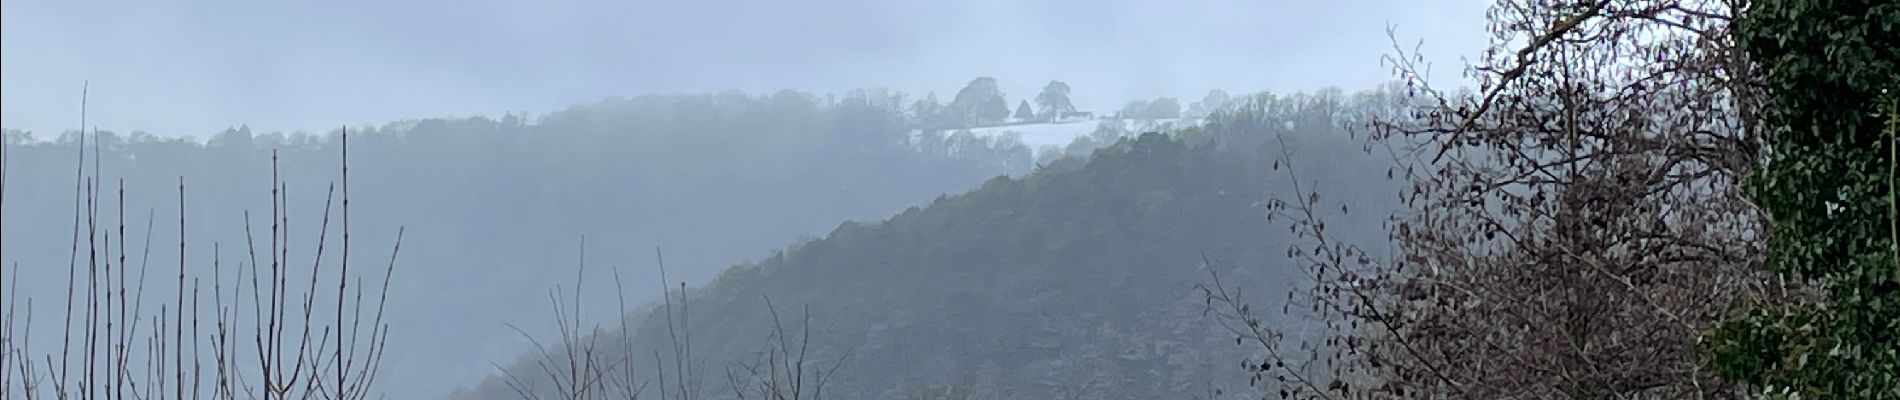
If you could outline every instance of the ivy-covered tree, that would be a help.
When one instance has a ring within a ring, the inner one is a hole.
[[[1895,128],[1900,86],[1900,2],[1885,0],[1837,1],[1797,0],[1755,0],[1736,22],[1738,40],[1744,53],[1762,68],[1771,100],[1762,111],[1764,139],[1770,151],[1754,179],[1752,196],[1769,222],[1767,268],[1788,278],[1817,281],[1827,288],[1826,302],[1790,305],[1759,305],[1714,331],[1710,338],[1714,365],[1730,378],[1752,385],[1774,397],[1900,399],[1900,259],[1895,259],[1900,230],[1896,230]]]

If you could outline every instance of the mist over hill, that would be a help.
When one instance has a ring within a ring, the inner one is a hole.
[[[1021,178],[997,177],[968,192],[942,197],[881,220],[845,222],[820,239],[797,243],[761,261],[734,266],[706,285],[687,287],[678,304],[638,303],[629,318],[631,337],[621,337],[618,319],[602,316],[580,322],[581,330],[600,337],[543,337],[555,356],[532,352],[455,399],[510,399],[529,393],[555,397],[563,383],[546,375],[547,364],[564,365],[566,347],[583,347],[611,366],[624,354],[638,355],[636,380],[665,386],[681,336],[690,337],[687,369],[706,382],[687,385],[705,398],[732,398],[727,372],[743,374],[783,329],[811,371],[839,371],[825,381],[823,394],[834,399],[911,398],[944,392],[983,398],[1149,398],[1240,389],[1226,383],[1245,379],[1236,368],[1235,336],[1210,319],[1197,285],[1216,271],[1254,294],[1275,295],[1299,287],[1300,271],[1287,264],[1281,249],[1296,240],[1282,225],[1268,221],[1265,204],[1273,197],[1292,195],[1284,168],[1306,169],[1301,179],[1324,182],[1347,197],[1337,203],[1364,211],[1340,216],[1341,235],[1372,243],[1381,239],[1380,221],[1396,204],[1383,198],[1398,186],[1339,122],[1389,105],[1389,93],[1369,91],[1349,99],[1332,90],[1315,95],[1256,96],[1196,127],[1173,134],[1147,133],[1083,155],[1058,158]],[[615,270],[653,269],[651,259],[606,268],[598,261],[574,280],[604,280]],[[1281,152],[1283,145],[1309,158],[1295,165],[1262,164],[1260,154]],[[615,303],[611,289],[575,301]],[[1316,323],[1291,316],[1275,324],[1293,326]]]
[[[912,145],[902,110],[857,97],[828,102],[810,94],[786,91],[771,95],[722,94],[636,97],[583,105],[530,120],[518,117],[418,120],[349,129],[353,262],[387,263],[398,227],[407,227],[389,302],[395,326],[386,370],[392,394],[429,397],[489,372],[489,361],[510,359],[525,348],[503,324],[532,319],[543,310],[543,290],[562,280],[577,240],[586,235],[598,259],[631,260],[665,247],[677,278],[702,283],[730,264],[759,258],[802,236],[822,233],[841,220],[887,215],[941,194],[971,187],[991,177],[1030,169],[1031,152],[1020,144],[961,135]],[[339,130],[325,135],[290,135],[233,129],[202,142],[106,132],[85,139],[87,176],[98,162],[104,225],[117,236],[117,184],[123,180],[133,266],[146,257],[176,274],[180,183],[186,185],[187,263],[211,262],[213,241],[221,245],[225,262],[247,262],[246,211],[250,213],[253,244],[268,247],[272,173],[285,181],[290,254],[299,260],[314,254],[327,188],[340,181]],[[39,298],[42,305],[64,297],[68,249],[73,246],[79,135],[36,140],[10,130],[5,233],[8,262],[22,264],[23,298]],[[40,325],[39,338],[59,337],[57,324]],[[650,269],[630,272],[640,283],[658,279]],[[657,290],[641,285],[632,296],[656,299]],[[333,242],[324,266],[334,266],[339,256]],[[209,275],[209,268],[193,267],[193,277]],[[88,224],[77,233],[83,249]],[[147,239],[152,243],[148,256],[140,253]],[[340,230],[339,212],[329,229]]]

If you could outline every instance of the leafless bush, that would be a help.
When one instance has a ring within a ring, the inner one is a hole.
[[[740,399],[791,400],[822,399],[825,385],[850,356],[848,351],[828,367],[815,363],[808,363],[810,352],[810,305],[803,307],[802,322],[795,338],[788,334],[778,313],[770,298],[764,299],[773,320],[773,330],[766,350],[757,354],[754,360],[727,371],[727,377],[736,398]],[[796,347],[791,341],[797,341]]]
[[[116,236],[103,219],[101,153],[95,140],[90,176],[85,168],[86,150],[82,132],[75,195],[75,225],[62,340],[53,351],[36,360],[31,344],[32,300],[18,301],[18,265],[9,283],[0,275],[0,284],[9,286],[0,338],[0,392],[7,398],[167,398],[362,399],[371,397],[390,326],[382,318],[402,234],[400,228],[374,302],[364,301],[363,274],[350,274],[350,258],[347,132],[342,139],[341,267],[333,271],[323,269],[336,186],[331,186],[313,255],[305,268],[291,257],[287,185],[277,178],[276,155],[272,156],[272,206],[267,261],[259,262],[246,211],[246,232],[250,261],[232,270],[231,288],[226,292],[220,244],[214,243],[210,277],[213,320],[203,318],[203,276],[196,276],[186,257],[187,189],[184,177],[179,178],[179,257],[173,297],[148,314],[145,291],[154,221],[148,216],[145,245],[134,281],[126,249],[124,183],[120,181]],[[313,312],[329,288],[334,287],[335,321],[325,320]],[[249,269],[249,317],[244,316],[244,277]],[[301,271],[308,271],[308,283],[290,281]],[[114,239],[118,240],[117,257],[112,254]]]
[[[598,340],[607,334],[596,325],[590,330],[582,330],[582,285],[585,275],[585,241],[583,237],[580,250],[581,256],[571,301],[564,298],[561,288],[557,287],[549,296],[560,338],[552,349],[518,326],[509,324],[509,328],[530,342],[536,352],[532,357],[533,369],[540,373],[534,376],[523,376],[501,365],[494,365],[501,376],[502,384],[525,400],[557,399],[568,400],[604,399],[637,399],[647,386],[635,374],[636,359],[627,320],[625,290],[617,267],[613,270],[620,313],[618,353],[599,346]],[[551,383],[552,394],[537,387],[539,382]]]
[[[508,325],[535,348],[525,364],[514,369],[496,364],[500,384],[524,400],[637,399],[649,385],[636,371],[635,342],[623,283],[618,266],[612,270],[619,304],[619,331],[605,331],[598,325],[583,329],[581,285],[585,276],[585,246],[583,238],[581,267],[577,271],[574,293],[569,297],[558,287],[549,295],[559,336],[558,342],[550,345],[514,325]],[[826,367],[811,363],[809,307],[796,337],[789,335],[769,297],[765,301],[774,321],[766,350],[756,354],[757,358],[728,369],[726,373],[734,398],[785,400],[822,399],[824,385],[843,363],[843,357]],[[665,318],[669,354],[663,355],[657,348],[652,353],[659,397],[668,400],[690,400],[702,397],[702,371],[693,353],[691,330],[686,328],[690,316],[685,282],[669,288],[663,255],[657,248],[655,254],[664,296],[657,316]]]

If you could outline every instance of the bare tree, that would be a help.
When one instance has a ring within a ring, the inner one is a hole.
[[[1742,185],[1762,150],[1753,122],[1760,92],[1754,71],[1733,45],[1729,23],[1744,1],[1684,2],[1669,0],[1501,0],[1488,11],[1493,40],[1480,65],[1470,69],[1478,92],[1444,92],[1425,83],[1420,57],[1400,49],[1389,60],[1410,94],[1395,103],[1398,117],[1375,118],[1365,126],[1368,140],[1394,157],[1406,207],[1386,226],[1400,253],[1382,258],[1329,235],[1321,194],[1295,185],[1293,198],[1271,201],[1270,213],[1291,223],[1303,241],[1288,248],[1312,281],[1288,300],[1304,309],[1295,314],[1325,321],[1325,329],[1314,337],[1294,337],[1264,321],[1237,290],[1216,279],[1203,288],[1210,310],[1260,353],[1246,361],[1254,386],[1287,398],[1737,398],[1734,388],[1700,367],[1697,337],[1734,304],[1806,295],[1801,284],[1779,282],[1761,271],[1763,229],[1759,211],[1744,198]],[[1281,154],[1286,174],[1299,182],[1289,154]]]

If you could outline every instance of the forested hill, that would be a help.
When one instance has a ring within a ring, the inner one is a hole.
[[[1088,158],[1063,158],[1023,178],[998,177],[967,193],[942,197],[878,222],[846,222],[820,239],[797,244],[760,262],[736,266],[703,288],[691,288],[671,316],[688,320],[669,333],[665,304],[632,315],[631,353],[621,348],[617,322],[601,323],[602,335],[580,341],[599,345],[596,354],[634,354],[633,368],[650,396],[678,388],[673,338],[690,334],[690,383],[707,399],[731,396],[727,370],[746,376],[745,364],[770,352],[775,319],[768,298],[793,347],[801,347],[804,312],[809,311],[808,372],[838,368],[823,388],[826,399],[915,398],[957,393],[975,398],[1180,398],[1222,387],[1231,392],[1247,380],[1236,365],[1245,354],[1230,335],[1202,315],[1204,302],[1193,286],[1208,279],[1204,255],[1223,276],[1264,300],[1278,299],[1297,277],[1284,255],[1291,236],[1284,224],[1268,221],[1263,204],[1286,186],[1286,170],[1273,168],[1281,133],[1307,173],[1300,180],[1322,181],[1329,191],[1365,200],[1353,207],[1367,210],[1339,220],[1340,234],[1376,243],[1392,186],[1381,182],[1386,170],[1338,127],[1350,110],[1340,97],[1265,99],[1176,135],[1148,134],[1099,150]],[[457,396],[463,399],[520,399],[517,389],[550,393],[561,385],[550,380],[538,353]],[[558,338],[542,337],[557,349]]]
[[[544,310],[544,291],[566,275],[576,242],[585,235],[597,260],[643,260],[655,246],[666,248],[676,278],[702,283],[730,264],[761,257],[801,236],[821,234],[843,219],[886,216],[944,193],[966,190],[998,174],[1027,172],[1032,164],[1027,147],[958,134],[912,140],[909,117],[893,97],[869,91],[832,100],[788,90],[764,96],[735,93],[639,97],[598,102],[534,118],[517,117],[418,120],[349,129],[352,260],[358,263],[387,262],[398,226],[408,226],[390,296],[392,331],[383,387],[394,399],[439,396],[490,371],[489,361],[509,359],[527,348],[503,324],[533,319]],[[327,184],[340,182],[338,131],[320,135],[254,133],[240,127],[200,141],[108,132],[87,138],[85,152],[100,151],[102,224],[116,227],[118,177],[126,184],[125,218],[136,263],[149,219],[155,220],[150,255],[155,271],[176,267],[180,177],[186,185],[190,268],[209,273],[214,242],[220,242],[226,267],[245,259],[244,211],[250,211],[255,243],[265,247],[269,236],[271,158],[276,151],[288,195],[291,256],[304,261],[315,251]],[[6,263],[22,265],[24,286],[19,298],[50,304],[63,297],[74,219],[78,135],[33,138],[15,130],[7,133]],[[36,337],[58,337],[57,324],[40,324]],[[642,285],[630,297],[656,299],[658,291]],[[650,269],[632,272],[640,283],[656,280]],[[325,263],[339,259],[334,242]],[[339,230],[340,215],[334,215],[330,229]]]

